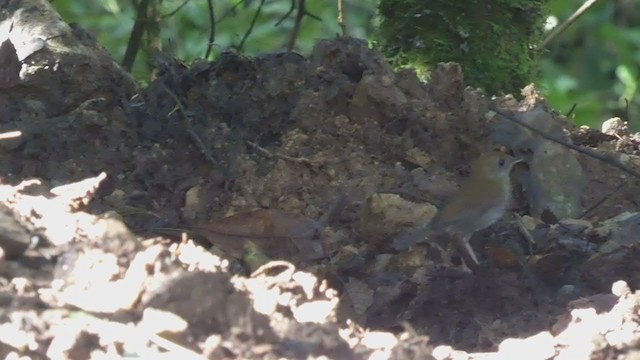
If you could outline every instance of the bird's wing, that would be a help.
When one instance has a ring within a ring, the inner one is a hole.
[[[447,206],[437,215],[431,225],[432,230],[442,230],[453,224],[464,224],[475,219],[489,211],[494,209],[497,200],[505,196],[502,191],[503,187],[489,186],[494,184],[486,184],[475,181],[473,187],[469,187],[469,183],[464,184],[460,190]],[[477,191],[481,191],[480,195]]]

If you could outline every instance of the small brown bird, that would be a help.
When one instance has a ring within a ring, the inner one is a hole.
[[[479,264],[476,256],[469,244],[469,240],[475,232],[489,227],[503,216],[511,200],[511,191],[510,172],[514,164],[522,161],[504,153],[493,151],[480,156],[473,164],[469,178],[445,207],[428,223],[422,224],[398,235],[393,242],[396,249],[405,248],[424,237],[430,232],[445,232],[449,234],[454,245],[467,264],[473,267]]]

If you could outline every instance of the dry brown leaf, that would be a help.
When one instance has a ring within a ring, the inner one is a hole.
[[[493,261],[499,266],[512,269],[519,267],[520,263],[518,257],[513,253],[507,249],[503,247],[488,246],[485,250],[488,257]]]
[[[538,255],[532,256],[529,260],[529,266],[532,271],[543,279],[547,281],[555,280],[559,279],[566,269],[570,258],[568,254],[559,252],[557,253],[553,253],[542,255]]]
[[[204,237],[214,245],[236,258],[242,258],[246,243],[251,240],[265,255],[272,259],[309,259],[321,257],[323,253],[319,238],[319,233],[321,229],[319,222],[303,217],[275,209],[261,209],[237,214],[219,220],[209,224],[200,224],[194,227],[194,231]]]

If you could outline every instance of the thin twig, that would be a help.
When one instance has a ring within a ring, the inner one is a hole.
[[[305,14],[305,0],[298,0],[298,10],[295,19],[293,29],[292,29],[288,45],[288,50],[293,51],[295,47],[296,41],[300,30],[301,24]]]
[[[546,48],[549,43],[550,42],[567,28],[589,9],[592,6],[598,1],[596,0],[586,0],[581,7],[577,10],[566,20],[559,26],[558,26],[540,43],[539,48]]]
[[[640,172],[637,171],[628,166],[627,166],[607,155],[602,154],[590,149],[579,146],[573,144],[548,134],[510,115],[503,111],[499,110],[493,106],[488,107],[501,116],[511,121],[536,133],[546,139],[564,146],[576,151],[603,162],[604,163],[616,168],[632,176],[640,179]]]
[[[252,1],[250,0],[240,0],[225,12],[216,22],[216,23],[220,23],[222,21],[227,17],[234,13],[238,7],[246,2]]]
[[[632,127],[631,119],[630,114],[629,105],[629,101],[625,96],[625,104],[626,104],[625,108],[626,120],[628,128],[631,129]]]
[[[300,28],[302,25],[302,20],[306,16],[318,21],[323,21],[320,17],[316,16],[311,13],[307,11],[306,0],[298,0],[298,10],[295,20],[293,24],[293,28],[291,31],[291,35],[289,38],[289,44],[286,50],[293,51],[296,46],[296,41],[298,38],[298,34],[300,34]],[[286,14],[289,16],[290,12]]]
[[[518,213],[514,214],[518,227],[520,231],[521,235],[523,235],[527,241],[529,255],[533,255],[533,245],[537,243],[536,242],[531,233],[527,228],[522,217]]]
[[[250,34],[251,34],[256,22],[259,15],[265,2],[265,0],[261,0],[257,10],[256,11],[252,20],[250,26],[245,33],[240,43],[237,48],[237,50],[241,51],[244,45]]]
[[[340,27],[342,31],[342,36],[346,36],[347,34],[347,30],[346,25],[344,21],[344,15],[343,2],[342,0],[338,0],[338,18],[337,20]]]
[[[204,143],[198,135],[193,129],[192,125],[191,118],[186,112],[181,102],[175,93],[169,89],[166,85],[162,83],[161,86],[169,95],[173,99],[176,104],[175,107],[180,112],[182,116],[185,121],[187,127],[187,131],[196,142],[201,151],[208,161],[215,167],[219,165],[217,160],[215,160]]]
[[[570,109],[564,116],[568,118],[572,115],[575,110],[577,106],[577,103],[574,103]]]
[[[212,2],[212,0],[207,0],[208,7],[208,11],[210,24],[211,29],[210,27],[209,41],[207,45],[207,49],[205,53],[204,59],[208,59],[211,53],[212,47],[215,41],[215,21],[214,10]]]
[[[278,26],[285,20],[289,17],[295,8],[295,4],[297,0],[291,0],[291,5],[289,9],[285,15],[281,17],[281,19],[275,24],[276,28]],[[305,8],[303,14],[304,15],[309,17],[317,21],[322,22],[322,18],[307,11],[305,6]]]
[[[593,205],[582,213],[582,214],[577,218],[582,219],[592,211],[598,207],[613,195],[621,189],[627,184],[623,182],[623,183],[619,184],[614,190],[604,196]]]
[[[136,12],[136,19],[132,29],[122,62],[123,68],[128,72],[130,72],[142,42],[142,38],[148,24],[148,9],[150,0],[142,0],[138,5]]]
[[[289,9],[278,21],[275,25],[276,27],[280,25],[282,22],[288,18],[295,8],[295,1],[297,0],[291,0],[291,4]]]
[[[159,12],[160,0],[152,0],[148,8],[146,30],[146,46],[144,49],[148,58],[156,58],[162,56],[162,43],[160,35],[160,21],[161,21]],[[157,67],[151,68],[150,79],[151,81],[155,79],[159,71]]]
[[[287,155],[275,154],[255,143],[251,141],[247,141],[247,144],[254,148],[260,152],[264,155],[270,158],[281,158],[281,159],[297,163],[313,165],[318,163],[318,161],[311,160],[306,158],[300,158],[288,156]]]
[[[171,17],[181,10],[190,0],[186,0],[175,9],[174,10],[160,16],[163,18]]]

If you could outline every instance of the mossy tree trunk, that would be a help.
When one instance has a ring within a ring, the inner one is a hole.
[[[473,0],[461,1],[439,0],[381,0],[378,7],[380,23],[376,37],[377,44],[383,53],[398,67],[413,67],[422,75],[428,74],[429,69],[440,62],[454,61],[460,63],[464,71],[467,84],[482,88],[489,94],[511,93],[519,94],[520,89],[535,79],[537,71],[536,59],[536,45],[540,42],[547,13],[547,0]]]

